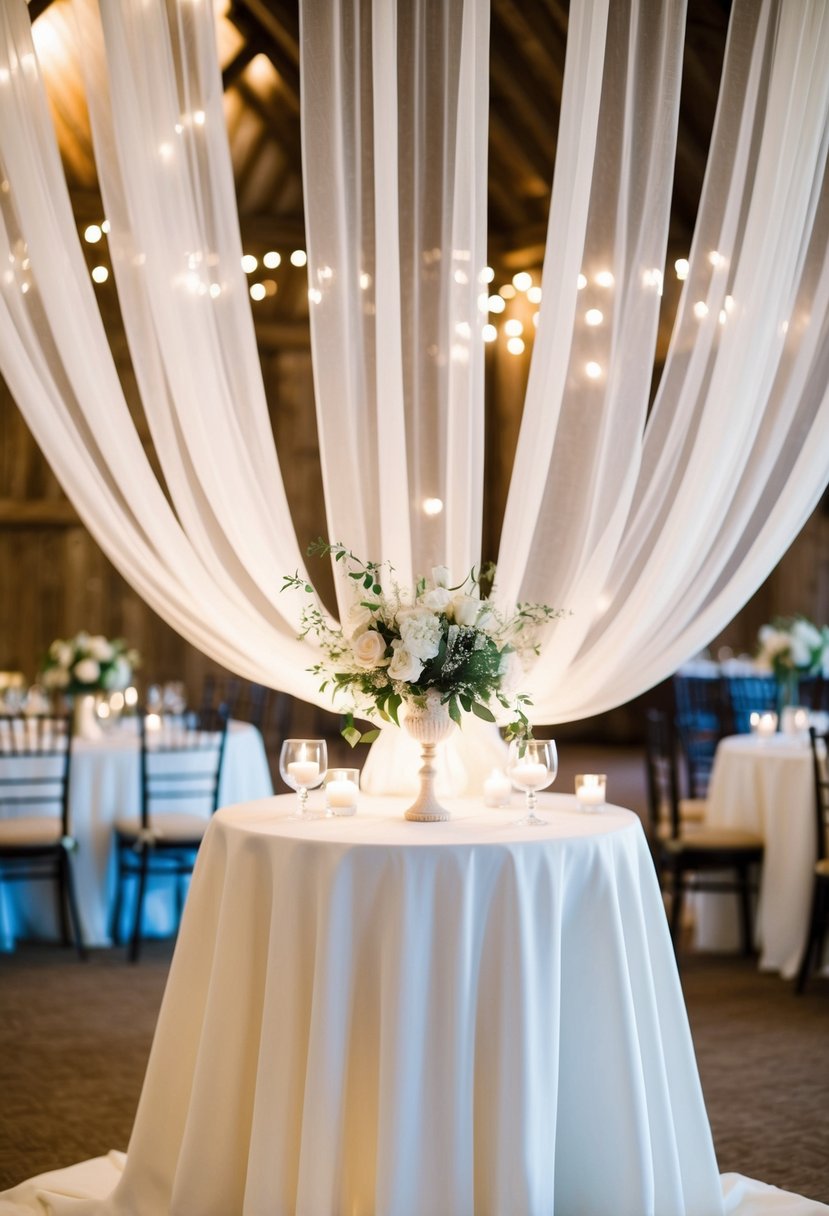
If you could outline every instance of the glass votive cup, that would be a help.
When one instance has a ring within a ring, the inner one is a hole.
[[[334,768],[329,770],[324,783],[326,814],[333,816],[349,816],[355,814],[357,809],[359,792],[360,770],[356,768]]]
[[[781,722],[781,730],[784,735],[800,737],[807,737],[810,723],[808,708],[797,706],[787,706],[782,709]]]
[[[606,805],[606,793],[607,779],[606,774],[578,774],[575,778],[575,795],[580,808],[588,811],[600,809]]]
[[[752,733],[761,738],[767,738],[772,736],[776,733],[778,724],[778,715],[772,711],[765,711],[759,712],[755,711],[750,714],[749,721]]]

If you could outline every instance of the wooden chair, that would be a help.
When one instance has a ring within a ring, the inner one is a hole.
[[[86,957],[74,887],[70,855],[76,846],[71,830],[69,788],[72,748],[72,716],[34,715],[0,716],[0,882],[51,881],[55,887],[62,938],[65,945],[74,944],[81,959]]]
[[[717,744],[730,730],[723,680],[718,677],[695,676],[676,674],[672,680],[676,710],[675,723],[684,764],[686,789],[691,799],[702,799],[706,797]]]
[[[741,734],[750,732],[750,716],[752,712],[777,711],[779,703],[780,692],[777,680],[773,675],[729,676],[726,681],[727,693],[731,711],[734,733]]]
[[[689,822],[687,812],[683,823],[683,809],[680,797],[676,758],[676,739],[669,717],[660,710],[650,710],[647,715],[646,736],[647,780],[652,850],[663,887],[667,886],[670,896],[670,925],[672,938],[676,947],[680,928],[685,891],[734,892],[739,897],[743,954],[750,954],[752,949],[751,894],[754,888],[751,870],[762,862],[764,849],[762,838],[750,833]],[[727,871],[729,876],[721,876],[718,872]]]
[[[197,852],[211,816],[217,808],[228,721],[227,708],[179,715],[141,715],[141,791],[140,816],[133,818],[119,818],[114,825],[117,860],[116,890],[111,919],[111,936],[118,945],[125,883],[135,881],[136,894],[129,952],[130,962],[138,961],[142,935],[142,920],[148,879],[160,877],[174,880],[177,925],[183,908],[183,880],[191,875]],[[173,810],[183,800],[187,801],[185,810]]]
[[[816,854],[810,922],[801,965],[796,982],[796,993],[801,994],[804,990],[811,971],[820,965],[825,937],[829,923],[829,732],[820,735],[811,727],[810,732],[815,790],[816,826]]]

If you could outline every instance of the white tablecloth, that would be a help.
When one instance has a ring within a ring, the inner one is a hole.
[[[652,863],[637,819],[616,807],[594,816],[576,813],[573,798],[541,796],[549,828],[515,828],[516,811],[483,812],[474,804],[455,803],[456,821],[439,825],[406,824],[390,799],[352,819],[299,822],[286,817],[294,798],[273,799],[220,812],[211,824],[198,859],[126,1161],[117,1153],[31,1180],[0,1197],[0,1216],[296,1216],[720,1216],[808,1216],[829,1209],[734,1175],[718,1176],[675,963]]]
[[[119,730],[93,742],[78,738],[74,739],[70,781],[70,802],[73,831],[78,843],[72,862],[84,938],[89,946],[111,945],[108,931],[109,911],[114,883],[113,846],[113,821],[118,817],[140,814],[139,740],[134,722],[126,721]],[[251,724],[232,722],[229,727],[219,794],[220,805],[261,798],[273,792],[268,764],[261,735]],[[0,949],[11,949],[15,937],[54,937],[57,930],[55,900],[47,884],[0,883]],[[144,919],[147,931],[165,934],[173,928],[173,887],[169,880],[148,887]],[[129,908],[125,906],[125,924],[129,919]]]
[[[760,834],[766,843],[755,924],[756,938],[761,950],[760,966],[789,978],[796,974],[806,939],[816,853],[813,767],[809,742],[779,734],[767,739],[742,735],[723,740],[718,746],[708,794],[708,817],[711,824],[748,830]],[[739,941],[736,896],[703,893],[696,899],[696,945],[702,949],[737,949]]]

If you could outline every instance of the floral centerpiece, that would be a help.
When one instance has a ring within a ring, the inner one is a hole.
[[[400,723],[399,710],[406,705],[406,727],[423,744],[426,767],[426,725],[443,717],[449,730],[467,713],[504,726],[507,739],[531,739],[532,730],[528,714],[529,698],[517,689],[529,659],[539,652],[542,628],[562,613],[545,605],[521,603],[509,614],[497,608],[491,597],[495,566],[471,571],[461,583],[451,586],[448,568],[434,567],[429,578],[419,578],[413,588],[400,586],[389,563],[363,562],[342,544],[318,540],[309,547],[309,555],[333,555],[355,587],[354,602],[338,626],[322,611],[316,598],[303,610],[301,637],[314,637],[324,656],[309,670],[322,677],[321,690],[329,690],[347,714],[343,736],[353,745],[377,738],[377,729],[362,732],[354,725],[354,715]],[[313,587],[297,574],[285,577],[283,589],[294,588],[313,596]]]
[[[50,646],[41,668],[41,681],[47,689],[73,695],[92,694],[96,692],[122,690],[131,684],[133,671],[140,661],[138,651],[129,648],[123,639],[109,640],[102,636],[82,632],[68,640],[56,639]]]
[[[797,700],[797,687],[799,679],[804,676],[821,674],[829,678],[829,627],[819,628],[805,617],[799,616],[790,618],[779,618],[759,630],[757,662],[760,667],[773,672],[778,681],[786,703],[795,704]]]

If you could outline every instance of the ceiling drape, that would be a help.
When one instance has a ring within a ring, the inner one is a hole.
[[[663,678],[731,618],[791,543],[829,477],[826,151],[829,107],[829,20],[824,3],[734,2],[720,102],[689,272],[657,400],[647,414],[673,173],[684,20],[683,4],[643,0],[573,0],[540,317],[499,558],[499,596],[543,600],[573,611],[553,627],[530,682],[539,723],[578,718],[619,704]],[[74,0],[83,39],[94,138],[121,310],[162,477],[153,472],[122,392],[87,275],[40,79],[24,0],[0,7],[0,240],[0,370],[56,473],[101,547],[152,606],[188,639],[231,669],[319,703],[308,647],[295,639],[298,603],[279,592],[282,574],[302,567],[268,421],[244,276],[210,4],[203,1],[124,0],[116,5]],[[488,6],[485,0],[385,4],[363,0],[302,0],[302,122],[313,365],[329,531],[366,557],[391,559],[402,579],[444,562],[460,577],[479,559],[482,503]]]

